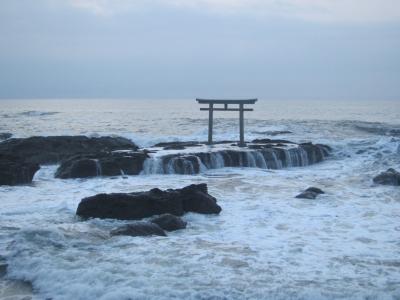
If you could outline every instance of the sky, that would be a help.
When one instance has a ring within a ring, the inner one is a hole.
[[[205,97],[222,98],[256,97],[274,100],[286,99],[295,100],[400,100],[400,0],[0,0],[0,98],[185,98]]]

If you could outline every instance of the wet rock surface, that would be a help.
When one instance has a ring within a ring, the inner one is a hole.
[[[306,199],[316,199],[317,196],[321,194],[324,194],[325,192],[318,188],[314,187],[309,187],[304,191],[296,196],[295,198]]]
[[[373,179],[374,183],[385,185],[389,185],[398,186],[400,185],[400,172],[399,172],[392,168],[390,168],[386,171],[381,173],[375,177]]]
[[[40,168],[38,164],[34,163],[28,162],[24,159],[16,156],[10,155],[6,155],[0,154],[0,185],[14,185],[31,183],[34,175]]]
[[[126,220],[137,220],[167,213],[177,216],[181,216],[186,212],[195,212],[205,214],[220,214],[221,208],[217,203],[216,199],[208,193],[206,184],[189,185],[181,189],[177,189],[161,190],[156,188],[145,192],[123,193],[100,194],[82,199],[78,206],[76,214],[85,218],[108,218]]]
[[[136,151],[138,148],[136,144],[129,140],[121,137],[95,137],[91,138],[84,136],[48,136],[50,137],[36,136],[38,137],[22,138],[12,138],[0,143],[0,154],[5,154],[17,156],[23,158],[29,163],[48,164],[57,163],[61,160],[77,154],[93,153],[105,151],[124,150],[131,150]]]
[[[164,214],[151,220],[151,222],[156,224],[164,230],[169,231],[174,231],[186,228],[187,222],[184,221],[179,217],[169,214]]]
[[[0,132],[0,142],[4,140],[8,139],[12,137],[12,134],[7,132]]]
[[[76,155],[62,161],[56,172],[55,177],[64,179],[69,178],[84,178],[98,176],[107,176],[130,175],[138,175],[143,169],[143,164],[148,156],[145,152],[120,152],[103,152],[90,154]]]
[[[115,229],[110,232],[110,235],[113,236],[123,235],[135,237],[138,236],[154,236],[152,235],[161,236],[166,236],[166,234],[162,228],[156,224],[151,222],[138,221],[133,223],[122,226]]]

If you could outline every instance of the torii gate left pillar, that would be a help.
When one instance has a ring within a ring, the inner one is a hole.
[[[244,99],[240,100],[218,99],[195,99],[200,104],[207,104],[210,106],[207,108],[200,108],[200,110],[205,111],[209,111],[209,117],[208,140],[208,144],[213,144],[213,111],[239,111],[239,115],[240,131],[239,133],[240,137],[239,146],[243,147],[245,146],[244,135],[244,111],[253,111],[253,109],[244,108],[244,104],[254,104],[258,99]],[[215,108],[213,104],[223,104],[223,107]],[[238,105],[238,108],[229,108],[228,105]]]

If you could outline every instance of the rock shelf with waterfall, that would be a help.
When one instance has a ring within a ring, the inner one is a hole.
[[[113,152],[77,155],[62,161],[55,175],[59,178],[82,178],[98,176],[103,176],[165,174],[184,174],[188,175],[197,174],[207,170],[228,167],[244,167],[268,169],[279,169],[293,167],[303,167],[323,161],[328,156],[331,149],[326,145],[307,143],[298,144],[284,140],[259,139],[248,143],[246,147],[239,147],[231,141],[220,142],[213,145],[195,142],[167,143],[162,143],[146,149],[134,151],[130,150],[117,150]]]

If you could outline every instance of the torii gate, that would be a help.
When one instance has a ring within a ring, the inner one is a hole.
[[[244,107],[245,104],[254,104],[258,99],[244,99],[240,100],[218,99],[198,99],[197,97],[196,101],[200,104],[209,104],[209,108],[200,108],[200,110],[205,111],[209,111],[209,117],[208,140],[208,145],[213,143],[212,139],[213,129],[213,111],[239,111],[240,129],[240,139],[239,146],[245,146],[244,137],[244,111],[253,111],[253,109],[245,108]],[[225,106],[222,108],[214,108],[214,104],[222,104]],[[239,108],[228,108],[229,104],[239,105]]]

